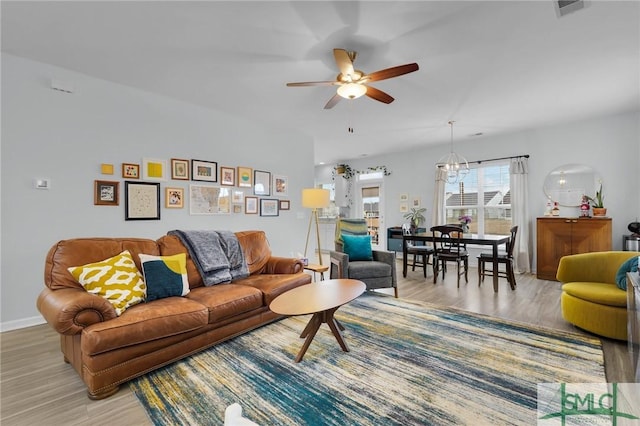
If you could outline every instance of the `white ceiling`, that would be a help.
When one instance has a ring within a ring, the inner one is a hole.
[[[583,9],[559,18],[552,0],[533,1],[291,2],[94,2],[2,2],[2,51],[241,116],[283,129],[296,129],[314,138],[316,162],[334,162],[449,141],[449,120],[455,120],[455,140],[479,133],[489,135],[640,109],[640,6],[638,2],[589,1]],[[285,87],[286,82],[332,80],[338,74],[331,49],[338,47],[359,52],[355,67],[367,72],[417,61],[420,71],[371,84],[396,98],[388,106],[365,97],[352,101],[343,100],[331,110],[322,109],[336,89],[331,87]]]

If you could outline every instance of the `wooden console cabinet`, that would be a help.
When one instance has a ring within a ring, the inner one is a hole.
[[[543,217],[537,219],[537,278],[548,280],[556,280],[556,273],[560,258],[566,255],[600,251],[608,251],[612,249],[612,220],[608,218],[577,218]]]

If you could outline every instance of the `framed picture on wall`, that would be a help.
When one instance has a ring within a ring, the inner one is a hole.
[[[273,182],[273,196],[286,196],[288,193],[288,179],[286,176],[278,175],[274,175]]]
[[[178,180],[189,180],[189,161],[184,159],[177,159],[173,158],[175,159],[171,159],[171,179]]]
[[[127,163],[122,163],[122,177],[126,179],[139,179],[140,177],[140,166],[139,164]]]
[[[115,181],[94,180],[94,205],[119,206],[119,182]]]
[[[203,215],[226,214],[231,212],[231,198],[229,188],[222,188],[218,186],[209,186],[192,184],[190,187],[189,200],[190,214],[195,215]]]
[[[246,196],[244,200],[245,200],[245,214],[257,214],[258,212],[258,197],[248,196]]]
[[[261,198],[260,201],[260,216],[279,216],[279,201],[276,199],[271,199]]]
[[[237,168],[238,186],[244,188],[251,188],[253,185],[253,180],[252,178],[253,172],[252,168],[239,166]]]
[[[135,182],[125,181],[125,220],[160,220],[160,183],[144,182]]]
[[[184,188],[169,187],[165,187],[165,208],[184,208]]]
[[[271,195],[271,173],[266,171],[254,170],[254,195],[260,195],[267,196]]]
[[[221,167],[220,170],[220,184],[226,186],[235,186],[235,169],[231,167]]]
[[[290,201],[288,200],[280,200],[279,205],[279,210],[290,210]]]
[[[166,160],[161,159],[147,158],[143,158],[142,166],[142,175],[143,179],[148,180],[163,181],[167,180],[167,164]]]
[[[216,162],[197,160],[191,160],[191,172],[192,180],[196,181],[217,182],[217,164]]]
[[[241,190],[233,190],[232,193],[232,203],[235,204],[243,204],[244,200],[244,192]]]

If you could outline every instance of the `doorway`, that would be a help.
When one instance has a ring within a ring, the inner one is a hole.
[[[366,220],[373,250],[374,249],[384,249],[384,221],[382,181],[375,182],[367,179],[362,179],[365,175],[361,175],[359,178],[357,195],[358,193],[358,215]]]

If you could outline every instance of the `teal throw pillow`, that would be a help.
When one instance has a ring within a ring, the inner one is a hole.
[[[617,287],[623,290],[627,290],[626,272],[636,272],[638,269],[638,257],[634,256],[623,263],[618,270],[616,277],[616,283]]]
[[[344,252],[349,255],[349,261],[369,261],[373,260],[371,244],[371,239],[369,235],[352,235],[342,234],[342,236],[344,247]]]
[[[187,274],[186,263],[186,253],[181,253],[170,256],[159,256],[139,254],[145,282],[147,287],[146,301],[150,302],[154,300],[174,296],[186,296],[190,291]]]

